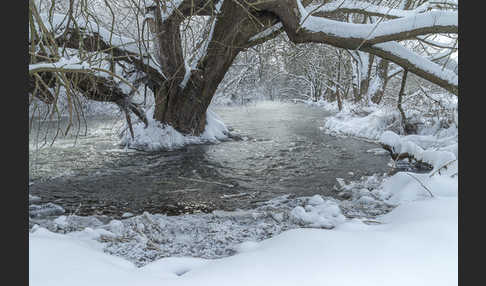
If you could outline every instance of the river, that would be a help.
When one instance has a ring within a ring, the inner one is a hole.
[[[82,127],[78,135],[59,136],[51,147],[37,148],[37,130],[43,131],[67,122],[44,122],[40,129],[31,131],[29,159],[30,194],[41,198],[38,203],[54,203],[63,207],[67,213],[82,215],[105,215],[118,218],[124,213],[140,214],[145,211],[173,215],[221,210],[250,209],[258,203],[285,194],[298,197],[317,194],[336,197],[333,187],[337,183],[336,178],[354,180],[363,176],[390,171],[388,155],[366,152],[380,147],[376,144],[355,139],[330,136],[320,129],[329,113],[320,108],[302,104],[265,102],[247,106],[227,107],[219,106],[212,108],[241,140],[224,141],[218,144],[195,145],[172,151],[146,152],[126,149],[118,146],[119,118],[94,116],[87,118],[87,134]]]

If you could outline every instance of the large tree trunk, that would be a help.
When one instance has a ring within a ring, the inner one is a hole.
[[[199,135],[204,131],[206,120],[206,111],[218,87],[237,55],[248,43],[249,38],[260,31],[263,27],[256,28],[249,17],[247,11],[241,8],[236,1],[224,1],[220,9],[220,13],[216,15],[213,30],[206,48],[194,69],[187,74],[186,67],[182,53],[182,48],[179,27],[184,17],[174,12],[166,21],[161,20],[160,9],[154,9],[154,19],[149,22],[152,34],[159,35],[157,39],[158,55],[162,66],[171,67],[163,71],[167,79],[163,87],[156,92],[154,119],[170,125],[179,131],[186,134]],[[163,37],[164,33],[171,37]]]

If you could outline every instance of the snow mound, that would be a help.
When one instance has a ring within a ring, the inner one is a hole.
[[[458,193],[458,181],[457,177],[451,177],[443,175],[437,176],[431,176],[428,174],[414,174],[406,172],[399,172],[385,180],[380,188],[381,197],[387,202],[391,204],[397,205],[411,202],[431,199],[433,197],[456,197]]]
[[[345,218],[340,209],[339,204],[334,201],[330,200],[323,200],[321,196],[315,195],[309,199],[307,203],[304,207],[298,206],[293,209],[290,214],[292,218],[297,223],[305,227],[332,229],[337,225],[344,222]]]
[[[219,116],[212,111],[208,109],[206,115],[206,122],[205,131],[199,136],[183,135],[171,126],[163,124],[153,119],[154,108],[152,106],[147,113],[148,125],[146,128],[142,122],[138,122],[133,125],[134,137],[133,139],[127,130],[123,133],[120,145],[134,149],[149,151],[168,150],[177,149],[190,144],[217,143],[227,138],[229,133],[227,128]]]
[[[395,111],[386,110],[377,110],[363,117],[358,117],[347,112],[342,112],[328,118],[325,123],[323,129],[330,134],[338,134],[363,138],[373,140],[379,139],[383,132],[391,128],[393,124],[399,120],[399,113]]]
[[[334,135],[341,135],[358,137],[375,141],[379,140],[385,131],[392,131],[396,133],[402,133],[401,122],[401,117],[399,113],[396,109],[390,107],[373,105],[369,106],[361,106],[351,103],[347,103],[340,112],[336,109],[335,102],[328,102],[323,100],[315,104],[327,110],[335,113],[334,115],[327,117],[322,128],[326,133]],[[408,140],[413,142],[425,149],[433,147],[444,147],[457,143],[458,132],[457,117],[457,103],[445,101],[444,105],[448,107],[450,111],[440,119],[429,116],[425,117],[417,111],[411,110],[407,115],[408,120],[417,127],[417,134],[413,135],[407,135]],[[439,111],[433,110],[429,113],[436,113]]]
[[[434,168],[431,173],[434,173],[440,169],[445,171],[450,175],[457,172],[457,143],[446,146],[442,149],[429,149],[425,150],[416,143],[420,143],[420,136],[401,136],[391,131],[385,131],[380,138],[379,142],[390,147],[395,154],[404,154],[406,153],[412,156],[419,161],[430,164]]]
[[[340,202],[341,209],[347,217],[362,217],[373,218],[379,215],[386,214],[396,206],[385,200],[390,196],[387,192],[386,196],[381,187],[384,181],[388,178],[386,174],[380,175],[375,173],[374,175],[361,177],[361,179],[355,181],[351,181],[347,183],[338,181],[341,185],[337,188],[338,196],[344,200]]]

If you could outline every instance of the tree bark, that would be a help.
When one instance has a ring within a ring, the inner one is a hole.
[[[403,96],[404,95],[407,78],[408,72],[407,70],[404,70],[401,83],[401,87],[398,96],[397,107],[401,115],[401,121],[402,127],[405,132],[406,133],[407,122],[405,113],[402,106]]]
[[[376,104],[380,103],[384,95],[385,90],[388,82],[388,73],[389,61],[382,59],[380,59],[378,64],[377,67],[376,77],[378,82],[378,86],[375,89],[371,95],[371,101]]]

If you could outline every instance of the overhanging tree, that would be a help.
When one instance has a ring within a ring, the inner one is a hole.
[[[152,90],[155,98],[154,119],[162,123],[169,124],[182,133],[197,135],[203,132],[206,122],[206,111],[219,85],[238,53],[269,40],[284,32],[293,43],[316,43],[325,44],[355,52],[363,52],[397,64],[404,70],[415,74],[457,95],[458,91],[457,74],[408,49],[398,42],[432,34],[458,34],[456,6],[453,1],[446,0],[425,2],[412,10],[391,8],[384,4],[380,5],[357,1],[322,1],[317,3],[306,0],[164,0],[146,1],[144,6],[132,1],[136,11],[145,13],[145,22],[151,34],[150,41],[155,49],[146,49],[147,43],[140,35],[138,49],[131,48],[127,41],[113,41],[113,29],[108,32],[95,32],[89,24],[87,29],[80,29],[72,12],[67,14],[70,22],[65,22],[61,33],[48,30],[31,37],[32,57],[29,68],[30,93],[47,103],[52,102],[51,90],[58,84],[71,87],[74,79],[76,91],[92,99],[115,102],[127,112],[134,112],[139,118],[144,119],[143,111],[129,99],[138,85],[143,84]],[[60,47],[102,53],[110,66],[129,66],[134,76],[122,67],[123,73],[107,68],[95,68],[84,60],[81,64],[60,65],[58,58],[52,56]],[[207,27],[199,32],[193,44],[187,44],[181,31],[194,17],[208,17]],[[380,16],[385,20],[369,24],[357,24],[340,21],[343,12],[371,16]],[[43,22],[33,14],[31,26]],[[32,27],[32,31],[43,30],[38,27]],[[92,21],[88,17],[83,23]],[[44,49],[33,48],[43,45]],[[54,49],[45,49],[54,45]],[[34,6],[31,0],[31,11]]]

